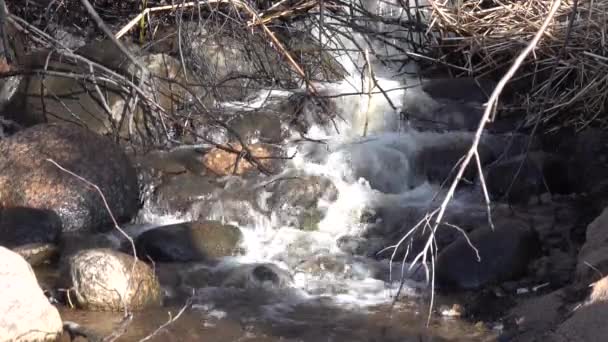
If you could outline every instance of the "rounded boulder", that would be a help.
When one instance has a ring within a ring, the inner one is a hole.
[[[0,319],[0,338],[4,341],[56,341],[62,331],[62,320],[56,308],[51,305],[38,284],[36,277],[29,264],[19,255],[0,246],[0,292],[0,308],[2,308],[2,315]]]
[[[0,167],[3,171],[0,175],[0,207],[25,207],[53,211],[60,217],[63,231],[96,231],[112,227],[110,216],[99,193],[88,184],[54,165],[50,160],[99,187],[106,199],[111,211],[119,222],[127,221],[135,214],[139,206],[139,190],[136,172],[124,152],[110,140],[73,124],[42,124],[28,128],[0,141]]]
[[[77,305],[84,309],[98,311],[120,311],[126,308],[130,310],[140,310],[161,305],[161,290],[159,282],[152,268],[142,261],[138,260],[132,256],[109,249],[92,249],[79,252],[69,259],[69,280]]]

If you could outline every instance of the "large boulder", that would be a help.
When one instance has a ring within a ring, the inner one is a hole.
[[[165,131],[161,132],[158,111],[152,106],[147,106],[144,99],[140,99],[133,115],[127,116],[127,106],[132,97],[131,93],[115,82],[106,81],[106,77],[115,77],[96,67],[94,71],[97,77],[95,80],[51,74],[35,73],[25,76],[12,100],[4,111],[5,116],[24,126],[48,122],[71,122],[80,124],[99,134],[116,133],[122,138],[139,142],[144,138],[163,139]],[[186,84],[183,74],[184,68],[178,60],[166,54],[144,54],[133,44],[125,44],[139,64],[144,66],[148,71],[140,88],[166,112],[174,112],[181,103],[186,102],[187,92],[180,84]],[[132,64],[110,40],[92,41],[75,52],[123,76],[129,80],[141,77],[138,67]],[[91,74],[89,63],[73,60],[53,51],[36,51],[22,59],[22,67],[26,69],[41,69],[87,75]]]
[[[242,234],[238,227],[222,224],[216,221],[195,221],[165,226],[146,231],[137,237],[136,246],[138,254],[143,258],[148,258],[156,262],[175,262],[208,261],[227,256],[234,255],[239,252],[239,245],[242,239]]]
[[[171,32],[173,40],[171,48],[174,52],[182,53],[187,65],[199,77],[202,84],[212,90],[214,98],[218,101],[226,101],[243,100],[265,85],[275,84],[292,89],[300,78],[285,59],[278,52],[268,48],[268,41],[262,31],[252,31],[227,23],[220,25],[209,21],[201,25],[197,23],[184,23],[180,38],[176,32]],[[303,68],[309,80],[329,81],[342,79],[346,73],[330,54],[321,50],[319,44],[308,32],[282,31],[286,34],[281,36],[281,29],[277,33],[298,64]],[[178,38],[188,42],[180,47]]]
[[[439,285],[447,289],[457,289],[472,290],[510,280],[516,279],[526,274],[529,263],[539,254],[540,246],[537,235],[533,230],[514,220],[495,223],[494,231],[490,227],[479,228],[468,235],[470,242],[479,251],[479,259],[469,243],[463,236],[445,248],[438,256],[436,266],[436,278]]]
[[[140,310],[161,305],[161,292],[159,283],[152,268],[142,261],[138,260],[132,256],[109,249],[92,249],[79,252],[70,258],[66,269],[69,273],[63,281],[70,285],[72,296],[78,306],[88,310],[103,311]]]
[[[0,319],[0,335],[3,341],[55,341],[62,332],[62,320],[56,308],[51,305],[43,293],[30,266],[23,258],[3,247],[0,247],[0,300],[0,308],[2,308],[2,315]]]
[[[119,222],[129,220],[137,211],[139,204],[139,191],[137,177],[135,170],[122,150],[108,139],[72,124],[43,124],[26,129],[6,139],[0,140],[0,167],[3,171],[0,177],[0,205],[4,207],[24,207],[54,211],[61,219],[63,231],[103,230],[112,227],[111,218],[99,193],[88,184],[60,169],[46,159],[50,159],[99,187],[105,198],[112,213]]]
[[[11,207],[7,208],[0,208],[0,245],[11,248],[27,244],[44,243],[56,243],[62,230],[62,223],[60,218],[54,211],[46,209],[38,209],[23,207]]]

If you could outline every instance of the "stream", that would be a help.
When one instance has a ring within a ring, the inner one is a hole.
[[[125,229],[134,237],[154,227],[200,219],[216,220],[237,226],[243,234],[242,255],[226,257],[214,264],[191,263],[168,267],[182,276],[198,274],[222,280],[213,285],[190,286],[189,307],[175,321],[149,339],[155,341],[493,341],[500,332],[500,324],[491,322],[478,323],[439,315],[437,308],[454,304],[453,296],[437,294],[433,314],[429,316],[431,292],[423,267],[413,267],[402,261],[403,251],[391,263],[390,254],[377,252],[397,242],[428,211],[436,208],[444,197],[443,179],[431,175],[433,170],[451,170],[454,158],[427,156],[456,146],[455,161],[464,154],[473,137],[471,130],[477,123],[474,115],[467,116],[476,93],[452,106],[432,97],[420,87],[421,79],[405,75],[403,71],[374,57],[366,57],[359,53],[336,54],[336,58],[350,75],[343,81],[331,83],[314,83],[315,88],[335,114],[331,120],[314,120],[326,108],[318,105],[306,106],[303,115],[311,120],[305,138],[293,129],[285,141],[289,158],[279,174],[247,178],[224,176],[225,193],[233,192],[233,198],[205,197],[206,211],[201,215],[200,206],[172,213],[148,198],[135,223]],[[295,177],[313,177],[327,181],[315,193],[314,229],[303,229],[299,213],[281,204],[282,196],[290,195],[289,190],[279,194],[268,214],[269,198],[276,198],[266,185]],[[130,341],[144,338],[180,311],[186,298],[165,287],[167,302],[164,308],[135,313],[127,331],[119,340]],[[479,181],[457,189],[448,211],[450,217],[457,217],[461,224],[475,226],[487,224],[485,204]],[[261,109],[290,101],[291,97],[306,92],[304,86],[299,90],[264,90],[248,101],[219,103],[227,114],[251,112],[253,116]],[[109,334],[123,318],[118,314],[64,309],[61,313],[63,319],[89,327],[100,334]],[[403,117],[403,113],[427,113],[437,113],[432,119],[451,117],[448,130],[426,129],[424,121],[416,122]],[[499,156],[510,137],[499,134],[485,134],[481,142],[494,154]],[[387,3],[369,3],[370,9],[381,15],[404,16]],[[353,43],[334,37],[326,44],[351,48]],[[369,71],[360,72],[368,61],[371,65],[376,85],[366,76]],[[387,47],[384,55],[391,56],[398,52]],[[416,64],[407,64],[408,71],[416,72]],[[391,29],[378,23],[377,31]],[[180,147],[185,150],[202,147],[197,145]],[[111,232],[112,237],[121,240],[118,232]],[[368,40],[378,48],[382,43]]]

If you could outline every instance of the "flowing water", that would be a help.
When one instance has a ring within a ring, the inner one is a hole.
[[[433,209],[432,198],[441,197],[439,184],[429,183],[414,172],[415,156],[426,148],[470,138],[470,134],[461,132],[445,133],[421,132],[409,127],[400,117],[401,109],[431,110],[436,103],[415,87],[417,79],[402,76],[370,56],[378,86],[370,89],[370,80],[359,72],[367,60],[363,54],[352,53],[336,57],[351,74],[342,83],[314,84],[318,92],[327,96],[338,114],[334,122],[312,125],[304,143],[296,133],[289,141],[289,155],[295,154],[286,171],[274,178],[288,177],[292,173],[322,176],[331,180],[337,190],[336,200],[319,200],[319,206],[324,215],[315,231],[307,231],[285,224],[279,212],[264,215],[244,206],[240,208],[245,222],[232,222],[219,201],[207,218],[238,224],[244,235],[244,255],[225,259],[216,265],[193,265],[214,274],[233,274],[219,286],[192,288],[192,305],[177,321],[151,339],[158,341],[482,341],[494,339],[494,332],[463,321],[432,316],[427,328],[429,292],[422,273],[410,274],[393,308],[403,265],[398,259],[392,266],[388,259],[349,255],[339,248],[340,237],[363,237],[370,226],[391,217],[376,218],[374,222],[362,222],[361,218],[375,210],[401,213],[412,206]],[[147,335],[168,319],[167,310],[175,316],[183,303],[177,302],[159,310],[137,313],[123,340],[134,340]],[[92,325],[101,333],[108,333],[122,318],[116,315],[63,310],[64,319]],[[159,215],[159,210],[148,203],[140,214],[139,221],[150,226],[186,221],[193,216],[190,212]],[[291,91],[265,91],[248,103],[222,103],[226,110],[253,110],[261,104],[286,101]],[[261,264],[272,264],[281,282],[266,284],[248,278],[247,267]],[[452,203],[454,210],[483,213],[482,200],[473,192],[459,195]],[[368,8],[384,15],[400,16],[404,14],[384,3],[368,2]],[[334,38],[335,42],[352,48],[352,43]],[[437,304],[450,303],[449,299],[439,298]],[[408,65],[408,69],[415,70],[416,65]],[[387,50],[387,56],[396,52]],[[258,198],[266,196],[260,191]]]

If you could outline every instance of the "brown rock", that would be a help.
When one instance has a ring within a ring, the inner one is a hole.
[[[238,152],[243,151],[242,145],[236,143],[229,146],[236,152],[227,151],[216,147],[210,150],[203,158],[203,163],[207,169],[217,175],[222,176],[234,174],[235,175],[243,175],[259,168],[244,157],[239,157]],[[247,147],[253,156],[262,167],[268,169],[273,167],[271,157],[277,157],[276,153],[267,145],[257,144],[253,144]]]

